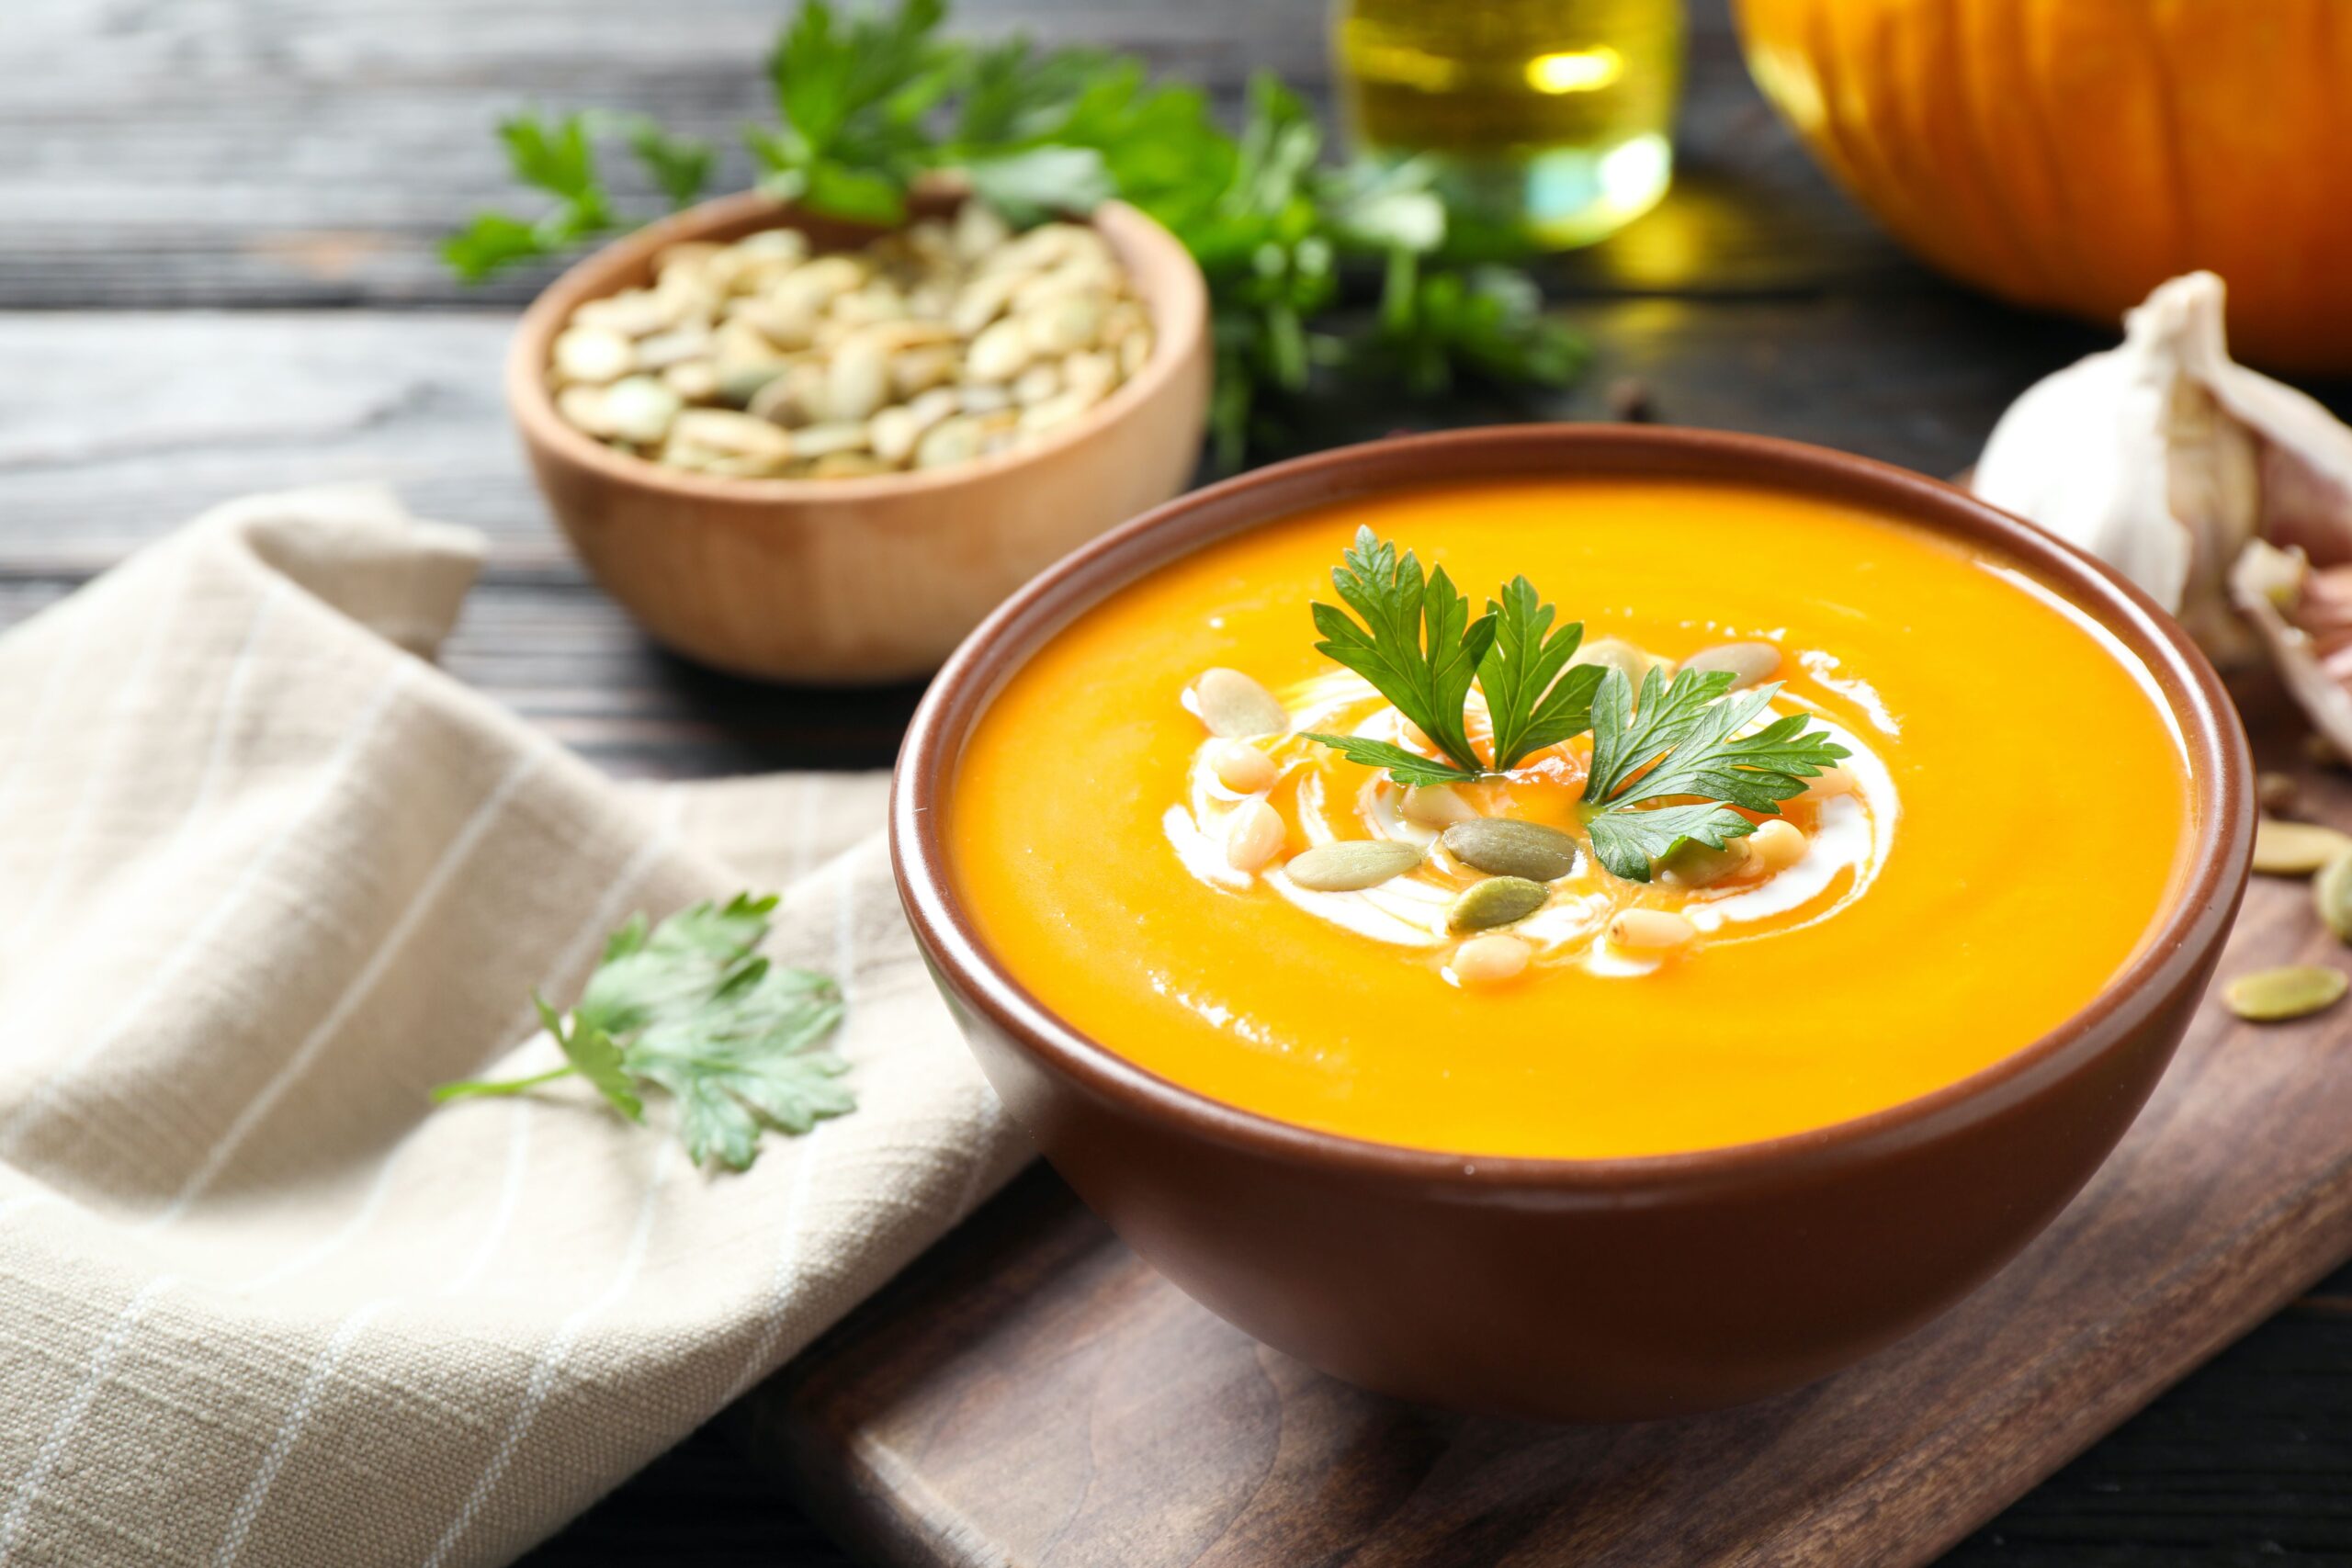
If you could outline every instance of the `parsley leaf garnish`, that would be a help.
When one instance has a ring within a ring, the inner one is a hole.
[[[1806,781],[1849,753],[1800,715],[1784,716],[1745,736],[1737,733],[1761,714],[1781,687],[1776,683],[1727,695],[1735,676],[1726,671],[1680,671],[1668,685],[1654,668],[1645,674],[1638,702],[1623,671],[1611,668],[1601,682],[1592,707],[1593,751],[1584,791],[1587,829],[1596,858],[1614,874],[1637,882],[1649,880],[1652,863],[1687,839],[1720,849],[1725,840],[1752,832],[1755,826],[1735,807],[1777,816],[1780,802],[1804,792]],[[1696,803],[1646,805],[1695,796]]]
[[[1743,735],[1781,689],[1778,683],[1734,694],[1729,671],[1683,671],[1668,683],[1652,668],[1638,692],[1614,665],[1571,663],[1583,639],[1581,622],[1555,626],[1557,614],[1524,576],[1514,577],[1476,622],[1442,567],[1425,577],[1416,556],[1375,536],[1368,527],[1360,529],[1332,576],[1340,596],[1363,624],[1329,604],[1311,604],[1319,651],[1364,678],[1444,754],[1434,760],[1389,742],[1338,734],[1303,734],[1408,786],[1465,782],[1510,770],[1530,756],[1589,730],[1594,738],[1582,806],[1594,856],[1610,871],[1632,881],[1648,882],[1655,863],[1688,839],[1716,848],[1755,828],[1740,809],[1776,816],[1779,802],[1804,792],[1806,781],[1849,753],[1803,715],[1783,716]],[[1474,679],[1486,701],[1492,738],[1492,763],[1482,760],[1466,734],[1465,706]]]
[[[654,1084],[678,1101],[677,1133],[696,1165],[714,1159],[739,1171],[752,1164],[763,1128],[805,1134],[820,1120],[853,1111],[854,1098],[836,1081],[847,1067],[838,1056],[818,1048],[842,1020],[842,1005],[834,982],[812,972],[776,967],[757,953],[777,899],[742,894],[723,906],[707,900],[650,927],[641,914],[613,934],[569,1021],[535,993],[533,1004],[570,1065],[513,1080],[453,1082],[434,1089],[434,1100],[515,1093],[573,1074],[588,1079],[625,1117],[644,1121],[641,1084]]]
[[[674,211],[694,204],[707,183],[714,165],[715,151],[710,144],[698,139],[671,134],[649,117],[633,117],[627,127],[628,144]]]
[[[1386,768],[1399,782],[1414,784],[1467,781],[1489,771],[1508,771],[1527,756],[1589,728],[1592,699],[1602,672],[1600,666],[1567,667],[1582,639],[1580,622],[1552,629],[1557,613],[1523,576],[1515,578],[1476,623],[1442,566],[1425,579],[1416,556],[1378,538],[1362,527],[1332,578],[1340,598],[1363,618],[1360,626],[1336,605],[1312,604],[1314,623],[1325,637],[1317,649],[1361,675],[1437,745],[1450,761],[1436,761],[1390,744],[1345,736],[1307,735],[1365,765]],[[1494,762],[1483,761],[1465,732],[1465,701],[1474,678],[1486,698],[1493,734]]]
[[[551,209],[536,220],[493,212],[478,213],[466,229],[449,237],[442,246],[443,260],[467,281],[479,281],[505,265],[561,254],[585,241],[634,225],[618,212],[603,182],[594,139],[600,132],[619,131],[674,209],[695,201],[710,174],[714,153],[707,142],[669,134],[649,117],[574,113],[549,119],[527,112],[507,117],[497,128],[515,179],[555,199]]]
[[[1492,611],[1471,623],[1468,605],[1442,566],[1426,578],[1414,553],[1402,553],[1363,526],[1331,575],[1339,596],[1363,620],[1361,626],[1339,607],[1317,602],[1310,605],[1314,623],[1325,639],[1317,649],[1365,679],[1453,761],[1451,769],[1395,748],[1345,737],[1311,734],[1306,737],[1382,767],[1407,766],[1429,775],[1415,782],[1474,779],[1485,769],[1464,731],[1466,694],[1496,636],[1497,616]]]
[[[1497,622],[1496,638],[1479,665],[1478,683],[1488,705],[1496,771],[1508,771],[1528,756],[1583,732],[1591,726],[1592,700],[1604,671],[1601,665],[1567,666],[1582,640],[1582,623],[1571,623],[1547,634],[1556,615],[1523,575],[1514,578],[1490,610]]]
[[[1369,767],[1386,770],[1397,782],[1410,786],[1474,782],[1480,774],[1442,761],[1435,761],[1392,744],[1352,736],[1310,733],[1303,737],[1338,750],[1351,760]]]
[[[903,219],[906,186],[924,167],[933,141],[925,119],[956,85],[964,68],[961,52],[934,37],[946,13],[943,0],[908,0],[891,16],[861,10],[842,17],[820,0],[803,6],[773,51],[768,68],[780,115],[775,127],[748,127],[745,141],[763,172],[762,189],[839,217],[886,224]]]

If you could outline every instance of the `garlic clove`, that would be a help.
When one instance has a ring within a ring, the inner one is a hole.
[[[2018,514],[2109,563],[2169,609],[2179,609],[2188,579],[2193,547],[2188,528],[2171,514],[2165,491],[2164,410],[2177,367],[2144,333],[2135,332],[2120,348],[2086,357],[2035,384],[2015,401],[1997,423],[1973,471],[1972,486],[1983,499]]]
[[[2301,547],[2281,548],[2257,539],[2248,546],[2229,575],[2232,601],[2264,642],[2287,688],[2316,728],[2345,756],[2352,757],[2352,567],[2314,569]]]

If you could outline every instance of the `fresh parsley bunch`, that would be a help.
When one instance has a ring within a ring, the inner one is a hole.
[[[767,62],[778,118],[743,132],[764,190],[819,212],[885,224],[901,219],[909,188],[926,175],[951,170],[1016,222],[1086,209],[1116,196],[1174,231],[1201,265],[1212,295],[1217,374],[1210,423],[1220,463],[1234,467],[1264,427],[1267,399],[1304,392],[1319,367],[1387,378],[1419,394],[1443,390],[1464,375],[1499,383],[1566,384],[1585,363],[1582,342],[1546,314],[1532,279],[1493,260],[1494,236],[1478,237],[1479,266],[1449,261],[1449,215],[1422,164],[1326,164],[1324,130],[1301,98],[1269,74],[1252,81],[1240,135],[1220,129],[1199,88],[1152,81],[1140,60],[1089,49],[1040,50],[1020,36],[983,46],[944,37],[944,0],[902,0],[895,11],[840,13],[824,0],[807,0]],[[573,114],[552,118],[519,114],[500,127],[516,177],[554,200],[539,219],[483,212],[443,247],[448,265],[469,279],[628,227],[598,176],[596,139],[622,139],[675,208],[696,199],[711,174],[712,149],[640,118]],[[1336,330],[1343,271],[1352,259],[1381,278],[1377,310],[1354,332]]]
[[[1595,858],[1617,876],[1646,883],[1655,863],[1689,840],[1714,848],[1755,829],[1741,809],[1769,815],[1849,752],[1801,715],[1783,716],[1747,732],[1780,689],[1777,683],[1734,694],[1730,671],[1680,671],[1669,683],[1652,668],[1638,690],[1616,666],[1571,663],[1583,637],[1581,622],[1553,628],[1556,614],[1523,575],[1513,579],[1476,620],[1442,566],[1425,576],[1418,558],[1363,528],[1331,575],[1345,609],[1318,602],[1310,606],[1322,653],[1364,678],[1442,753],[1436,760],[1387,742],[1333,733],[1305,736],[1410,786],[1460,783],[1510,770],[1530,755],[1589,730],[1594,741],[1580,808]],[[1466,704],[1474,682],[1487,701],[1492,760],[1482,758],[1466,734]]]
[[[754,1162],[762,1130],[772,1127],[797,1134],[854,1108],[854,1098],[836,1081],[847,1068],[838,1056],[818,1048],[843,1016],[840,993],[833,981],[809,971],[776,967],[757,953],[778,899],[741,894],[724,906],[701,902],[650,927],[641,913],[614,934],[568,1021],[535,992],[537,1013],[567,1058],[567,1066],[516,1079],[449,1083],[434,1090],[435,1100],[517,1093],[571,1075],[584,1077],[625,1117],[644,1122],[643,1085],[650,1083],[677,1100],[677,1133],[696,1165],[713,1159],[740,1171]]]

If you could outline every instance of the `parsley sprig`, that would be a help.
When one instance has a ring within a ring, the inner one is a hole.
[[[1198,87],[1153,80],[1140,59],[1084,48],[1041,50],[1021,36],[981,45],[944,36],[944,0],[901,0],[894,10],[837,10],[825,0],[808,0],[783,31],[767,64],[777,116],[742,132],[761,188],[820,213],[887,224],[904,217],[908,192],[923,178],[948,170],[1018,223],[1090,209],[1114,196],[1138,207],[1173,231],[1199,262],[1211,291],[1216,378],[1210,420],[1217,458],[1228,468],[1283,428],[1282,405],[1309,389],[1320,372],[1390,378],[1419,395],[1444,392],[1464,378],[1498,385],[1565,385],[1583,369],[1583,342],[1546,313],[1533,279],[1505,263],[1519,253],[1505,236],[1473,232],[1446,210],[1424,162],[1329,164],[1323,128],[1303,98],[1269,74],[1251,82],[1238,136],[1222,130]],[[462,276],[473,279],[631,225],[600,175],[594,140],[618,132],[673,207],[693,201],[709,179],[712,150],[637,117],[521,115],[500,127],[515,176],[552,200],[537,219],[488,211],[444,245],[444,258]],[[1379,280],[1377,310],[1338,330],[1349,263]]]
[[[741,894],[724,906],[704,901],[650,927],[641,913],[614,934],[568,1021],[535,992],[532,998],[541,1020],[568,1059],[564,1066],[511,1080],[451,1082],[434,1089],[434,1100],[514,1094],[571,1075],[584,1077],[625,1117],[644,1122],[643,1085],[652,1083],[677,1100],[677,1134],[697,1165],[714,1159],[739,1171],[752,1164],[764,1128],[799,1134],[854,1108],[854,1097],[836,1081],[847,1067],[838,1056],[819,1048],[843,1015],[838,987],[810,971],[776,967],[758,953],[777,899]]]
[[[1417,558],[1362,528],[1333,572],[1334,586],[1348,610],[1318,602],[1310,606],[1322,653],[1364,678],[1442,754],[1434,759],[1395,744],[1355,736],[1309,732],[1305,736],[1410,786],[1466,782],[1519,766],[1528,756],[1589,731],[1594,740],[1581,806],[1594,857],[1618,876],[1646,883],[1655,863],[1689,840],[1715,848],[1755,829],[1743,810],[1771,816],[1810,779],[1849,753],[1803,715],[1783,716],[1749,730],[1781,689],[1776,683],[1733,694],[1730,672],[1682,671],[1669,683],[1653,668],[1637,692],[1623,671],[1610,664],[1571,664],[1582,639],[1581,622],[1554,626],[1557,613],[1523,576],[1515,577],[1476,621],[1442,567],[1426,574]],[[1487,709],[1491,759],[1482,758],[1466,733],[1466,702],[1475,681]]]
[[[1479,684],[1488,705],[1496,770],[1507,771],[1532,754],[1579,734],[1591,727],[1594,697],[1604,668],[1591,664],[1568,667],[1582,640],[1582,623],[1571,623],[1548,633],[1556,614],[1522,574],[1505,586],[1499,604],[1490,607],[1498,626],[1493,646],[1479,665]]]
[[[605,186],[594,144],[599,136],[619,134],[673,209],[692,204],[707,184],[715,154],[708,143],[671,134],[644,116],[575,113],[551,118],[526,110],[502,119],[497,130],[517,180],[552,198],[553,205],[537,219],[526,219],[492,211],[478,212],[466,228],[444,241],[441,255],[455,272],[469,281],[480,280],[503,266],[565,252],[589,241],[635,225],[617,210]]]
[[[1442,566],[1427,577],[1412,551],[1402,553],[1363,528],[1331,575],[1339,595],[1363,620],[1361,626],[1340,608],[1317,602],[1310,606],[1315,625],[1324,637],[1317,650],[1363,677],[1452,761],[1435,761],[1391,744],[1346,736],[1309,734],[1306,738],[1338,749],[1356,761],[1388,769],[1401,783],[1428,784],[1475,779],[1485,768],[1465,733],[1465,701],[1479,666],[1496,638],[1496,618],[1492,612],[1471,623],[1467,604]]]
[[[1488,772],[1508,772],[1530,755],[1590,728],[1593,695],[1603,672],[1597,665],[1568,666],[1583,637],[1581,622],[1552,629],[1556,614],[1524,576],[1516,577],[1476,621],[1442,566],[1426,576],[1416,556],[1379,538],[1362,527],[1331,576],[1339,595],[1363,625],[1336,606],[1316,602],[1309,609],[1323,637],[1317,649],[1363,677],[1440,750],[1445,761],[1433,760],[1397,746],[1352,736],[1313,734],[1306,736],[1411,785],[1471,781]],[[1466,700],[1474,680],[1486,700],[1492,734],[1493,762],[1481,758],[1466,733]]]
[[[1753,831],[1755,824],[1734,807],[1776,816],[1780,802],[1804,792],[1808,779],[1849,754],[1802,715],[1781,716],[1747,735],[1740,733],[1764,711],[1780,688],[1777,682],[1732,694],[1730,672],[1681,671],[1668,684],[1655,668],[1646,672],[1637,700],[1623,671],[1610,668],[1593,708],[1593,751],[1583,796],[1587,829],[1596,859],[1618,876],[1646,882],[1652,863],[1687,840],[1715,847]]]

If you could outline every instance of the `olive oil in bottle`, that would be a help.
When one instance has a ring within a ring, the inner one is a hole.
[[[1351,129],[1360,149],[1382,158],[1430,157],[1438,166],[1441,190],[1472,222],[1498,224],[1540,245],[1565,248],[1598,241],[1651,207],[1666,191],[1671,173],[1670,126],[1679,85],[1683,42],[1681,0],[1336,0],[1335,51]]]

